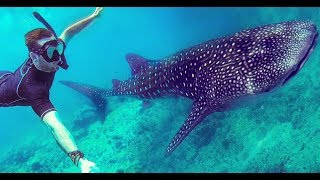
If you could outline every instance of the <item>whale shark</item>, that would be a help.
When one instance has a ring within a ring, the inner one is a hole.
[[[177,52],[161,59],[149,59],[133,53],[127,53],[126,59],[131,69],[132,76],[125,80],[112,79],[113,87],[109,89],[97,87],[84,83],[69,81],[59,81],[63,84],[81,93],[91,99],[102,112],[105,108],[105,98],[110,96],[125,95],[137,96],[139,98],[153,99],[169,95],[176,95],[185,97],[192,100],[192,105],[190,113],[167,147],[165,155],[170,155],[197,125],[203,121],[211,113],[224,111],[226,107],[243,98],[248,98],[273,91],[284,85],[298,73],[309,58],[317,43],[318,31],[316,25],[312,22],[308,20],[294,20],[283,22],[263,25],[253,28],[249,28],[223,37],[212,39]]]

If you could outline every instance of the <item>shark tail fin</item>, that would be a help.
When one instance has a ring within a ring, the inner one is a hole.
[[[107,101],[104,97],[108,96],[112,96],[114,94],[113,91],[103,89],[99,87],[97,87],[90,85],[82,83],[69,81],[59,81],[59,82],[68,87],[76,91],[90,99],[95,106],[100,118],[103,120],[105,119],[107,106]]]

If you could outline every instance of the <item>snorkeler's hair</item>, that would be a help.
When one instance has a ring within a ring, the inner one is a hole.
[[[54,35],[53,34],[53,33],[47,29],[45,28],[37,28],[33,30],[32,30],[25,34],[25,43],[29,51],[35,50],[40,48],[37,42],[39,40],[43,38],[48,38]]]

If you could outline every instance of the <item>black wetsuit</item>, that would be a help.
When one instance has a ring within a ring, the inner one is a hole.
[[[31,106],[36,114],[42,119],[48,112],[56,110],[52,104],[49,98],[49,91],[52,85],[54,78],[55,72],[49,73],[40,71],[32,64],[31,59],[27,59],[14,73],[7,71],[0,71],[0,107],[17,106]]]

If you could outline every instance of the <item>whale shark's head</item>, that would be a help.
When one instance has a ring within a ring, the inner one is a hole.
[[[249,35],[251,40],[251,44],[245,48],[246,52],[246,59],[248,67],[251,67],[256,76],[255,80],[256,85],[263,87],[263,91],[268,91],[285,84],[298,73],[307,60],[310,54],[313,50],[316,44],[318,34],[316,25],[309,21],[290,21],[287,22],[262,26],[251,31]]]
[[[296,21],[287,25],[287,33],[282,34],[287,36],[287,41],[286,45],[288,48],[288,56],[282,58],[284,59],[283,63],[288,65],[284,66],[286,70],[283,75],[282,81],[282,85],[286,83],[300,71],[300,70],[308,59],[310,54],[314,49],[316,45],[317,41],[318,33],[316,25],[309,21]],[[278,63],[282,64],[281,61]]]

